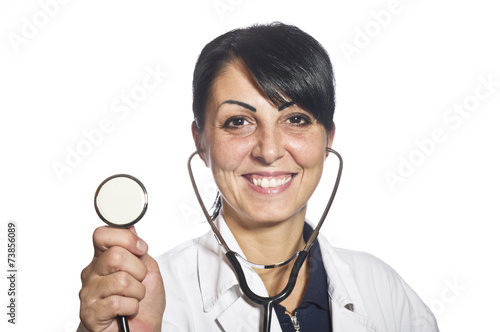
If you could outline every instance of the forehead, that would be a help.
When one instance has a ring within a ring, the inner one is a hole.
[[[208,105],[212,106],[208,109],[215,107],[217,108],[228,101],[230,101],[229,104],[233,104],[250,103],[246,106],[254,112],[261,107],[270,106],[280,111],[294,104],[291,99],[284,97],[285,102],[278,105],[265,93],[243,60],[237,59],[226,65],[216,77],[213,82],[209,96]]]
[[[211,90],[210,96],[214,103],[215,102],[222,103],[224,98],[233,97],[247,98],[251,96],[255,96],[257,94],[265,98],[265,95],[258,83],[246,65],[242,60],[238,59],[227,64],[215,78]]]

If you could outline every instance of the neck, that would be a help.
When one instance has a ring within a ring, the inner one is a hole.
[[[228,226],[245,256],[248,261],[259,264],[272,264],[279,263],[286,260],[298,251],[302,250],[305,246],[305,242],[303,236],[303,230],[306,210],[305,207],[295,215],[283,221],[265,222],[254,222],[246,220],[236,215],[223,206],[221,211]]]
[[[305,247],[305,242],[303,236],[303,231],[306,208],[304,208],[292,217],[282,221],[266,222],[249,221],[239,217],[232,213],[231,209],[225,209],[223,204],[222,213],[227,225],[238,243],[247,260],[253,263],[262,264],[273,264],[283,262]],[[285,287],[288,282],[289,276],[295,260],[282,267],[264,270],[262,269],[254,269],[262,280],[269,295],[273,296],[281,292]],[[291,295],[284,301],[281,304],[291,312],[299,305],[305,291],[308,277],[307,262],[305,262],[299,273],[296,285]]]

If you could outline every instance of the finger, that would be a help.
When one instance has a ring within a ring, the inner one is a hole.
[[[117,316],[132,316],[136,315],[139,309],[139,302],[136,298],[131,298],[115,295],[108,297],[101,300],[98,305],[99,310],[106,310],[106,308]]]
[[[141,281],[146,277],[148,270],[144,262],[139,258],[124,248],[117,246],[113,246],[100,255],[99,257],[95,259],[93,266],[93,272],[99,276],[104,276],[122,271],[128,273],[135,279]]]
[[[143,283],[135,279],[129,274],[125,272],[119,272],[98,278],[93,282],[92,287],[88,287],[88,291],[85,295],[92,299],[100,299],[116,295],[136,299],[139,301],[143,299],[146,293],[146,289]]]
[[[124,248],[136,255],[141,256],[147,253],[148,247],[145,241],[141,239],[133,232],[128,229],[113,228],[108,226],[103,226],[95,229],[93,236],[93,240],[95,252],[94,256],[97,257],[108,249],[113,246],[119,246]]]
[[[157,261],[152,257],[148,254],[145,255],[140,257],[141,262],[144,264],[147,269],[148,273],[159,273],[159,267]]]
[[[139,309],[139,301],[135,299],[119,296],[111,296],[95,302],[94,305],[82,311],[81,314],[82,320],[89,320],[89,318],[98,325],[105,326],[111,324],[115,320],[117,316],[133,316],[137,314]]]

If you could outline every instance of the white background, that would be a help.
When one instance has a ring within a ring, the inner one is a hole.
[[[322,232],[334,245],[371,252],[393,266],[435,312],[442,331],[490,331],[498,325],[498,238],[499,158],[500,59],[498,10],[492,0],[450,1],[411,0],[318,1],[210,0],[200,1],[22,1],[4,0],[0,4],[0,204],[1,266],[5,266],[7,222],[12,219],[18,223],[18,273],[17,325],[7,324],[7,282],[3,276],[0,283],[0,331],[73,331],[78,323],[80,272],[92,259],[91,231],[102,224],[93,210],[93,197],[96,187],[105,177],[117,173],[130,173],[143,180],[151,201],[145,218],[137,226],[139,234],[150,244],[150,253],[156,256],[177,244],[208,231],[192,193],[185,164],[194,147],[191,137],[191,76],[196,58],[204,44],[225,31],[254,23],[278,21],[295,24],[318,39],[331,55],[337,78],[336,136],[334,146],[344,157],[345,169],[338,196]],[[169,74],[127,114],[114,112],[122,95],[137,93],[149,69]],[[109,119],[113,127],[100,137],[95,131],[103,119]],[[454,105],[465,104],[470,111],[452,113]],[[389,185],[386,172],[399,176],[399,182]],[[313,198],[315,214],[309,216],[316,221],[321,203]],[[79,148],[86,154],[79,159],[67,156]],[[436,130],[441,133],[438,142],[428,143]],[[58,177],[53,165],[68,166]],[[94,133],[92,145],[83,133]],[[318,196],[325,197],[329,189],[322,189]],[[493,82],[488,89],[480,79]],[[205,184],[203,190],[210,193],[213,188]]]

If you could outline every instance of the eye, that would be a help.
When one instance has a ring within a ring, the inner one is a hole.
[[[239,128],[245,125],[248,125],[249,123],[247,120],[241,117],[231,117],[224,122],[223,127],[223,128],[230,129],[234,129]]]
[[[286,121],[288,123],[295,125],[307,125],[311,123],[311,121],[309,117],[305,115],[293,115],[289,117],[288,117]]]

